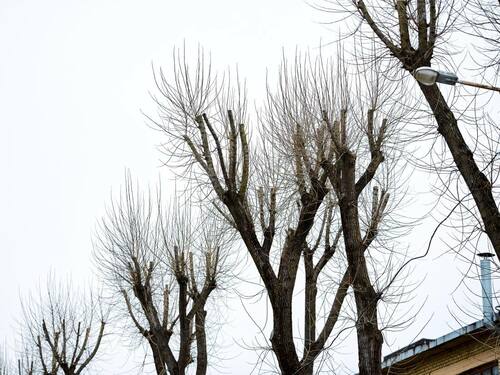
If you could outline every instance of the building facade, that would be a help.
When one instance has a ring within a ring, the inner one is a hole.
[[[490,253],[481,253],[480,277],[482,293],[482,302],[483,318],[469,325],[460,328],[436,339],[421,339],[385,357],[383,364],[383,375],[499,375],[500,345],[500,315],[494,312],[493,308],[491,259],[494,255]],[[496,306],[496,310],[500,310],[500,306]]]
[[[495,326],[481,320],[470,325],[433,340],[423,339],[385,357],[383,365],[385,375],[499,375],[500,347],[500,337]]]

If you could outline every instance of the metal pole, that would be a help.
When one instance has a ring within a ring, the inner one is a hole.
[[[490,324],[495,320],[493,308],[492,293],[491,267],[491,262],[488,256],[482,256],[480,262],[480,277],[482,293],[482,297],[483,317],[486,322]]]
[[[459,80],[456,82],[465,85],[479,88],[500,92],[500,87],[497,87],[489,85],[480,84],[473,82],[463,80]]]

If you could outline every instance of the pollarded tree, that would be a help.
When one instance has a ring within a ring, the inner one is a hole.
[[[379,279],[370,279],[370,268],[365,257],[379,232],[379,227],[386,212],[389,195],[383,186],[381,194],[376,186],[386,179],[374,180],[384,160],[390,160],[385,154],[388,136],[392,134],[398,119],[397,99],[375,75],[373,81],[360,79],[350,86],[347,78],[348,72],[332,62],[297,57],[295,64],[282,63],[276,91],[268,88],[268,98],[264,108],[259,114],[258,137],[250,145],[244,88],[239,82],[233,87],[228,80],[221,82],[212,76],[209,63],[205,64],[203,54],[198,55],[198,63],[192,71],[180,53],[174,59],[173,79],[168,80],[161,70],[156,78],[159,94],[155,99],[162,118],[154,123],[169,137],[162,150],[172,163],[179,162],[195,176],[205,194],[213,198],[214,207],[238,233],[254,263],[267,293],[272,310],[272,329],[270,344],[282,374],[313,374],[315,361],[332,343],[332,333],[339,319],[343,302],[350,286],[354,285],[357,313],[358,340],[361,352],[370,347],[372,364],[360,360],[361,374],[369,374],[372,368],[380,368],[382,338],[377,319],[377,306],[381,297]],[[305,272],[303,336],[299,341],[292,314],[301,258]],[[317,306],[319,288],[323,288],[328,304],[320,312]],[[355,215],[345,209],[351,203],[364,207]],[[353,178],[355,199],[343,196],[349,189]],[[349,150],[351,158],[347,162],[343,155],[344,150]],[[344,235],[346,263],[340,242]],[[329,283],[319,281],[322,277],[330,277]],[[391,120],[380,118],[392,112]],[[362,236],[354,243],[351,236]],[[340,210],[341,220],[334,214]],[[350,162],[357,157],[358,165]]]
[[[67,375],[78,375],[86,372],[98,353],[104,334],[106,323],[106,315],[102,309],[99,298],[91,294],[81,294],[67,285],[57,284],[53,280],[48,282],[45,290],[41,290],[37,297],[33,296],[23,301],[23,342],[25,347],[23,359],[18,361],[18,368],[19,374],[34,374],[55,375],[61,373]]]
[[[186,375],[189,366],[196,361],[196,375],[205,374],[208,366],[206,320],[206,305],[223,274],[223,250],[226,245],[224,233],[218,229],[216,221],[210,221],[210,215],[201,219],[192,214],[189,206],[174,205],[165,211],[160,200],[134,190],[131,180],[127,177],[123,194],[114,202],[101,222],[96,244],[95,258],[102,275],[116,294],[117,306],[122,306],[128,319],[133,323],[134,329],[148,344],[152,353],[157,374]]]
[[[485,66],[497,66],[498,46],[498,12],[498,5],[491,2],[436,0],[327,0],[325,6],[320,7],[323,11],[349,13],[361,22],[355,24],[353,33],[362,35],[362,39],[375,40],[382,48],[389,59],[400,64],[405,71],[412,73],[418,68],[431,65],[435,61],[450,60],[453,49],[451,39],[458,36],[460,32],[467,32],[487,43],[484,51],[490,59]],[[443,163],[452,176],[458,174],[466,184],[467,192],[457,197],[452,192],[452,198],[464,206],[470,194],[473,200],[472,206],[465,205],[463,209],[464,216],[459,219],[468,223],[468,217],[473,218],[475,231],[486,234],[496,253],[500,258],[500,225],[499,198],[496,186],[499,176],[498,151],[500,146],[498,140],[499,127],[496,121],[483,120],[484,114],[479,111],[473,114],[472,119],[457,109],[453,110],[437,84],[429,86],[417,83],[431,110],[437,125],[437,131],[445,142],[452,158],[452,164],[448,167],[444,152],[439,152],[438,159],[432,167],[439,172]],[[446,181],[443,191],[450,190],[450,185],[455,182],[460,192],[460,181]],[[461,21],[460,12],[464,13],[470,22],[469,27]],[[468,127],[459,127],[460,123],[472,125]]]
[[[381,126],[376,126],[374,115],[375,110],[373,106],[367,112],[366,134],[371,159],[367,167],[361,167],[361,175],[357,157],[356,143],[348,133],[348,126],[347,109],[342,109],[339,118],[334,122],[330,120],[328,113],[324,112],[324,120],[327,124],[332,138],[333,151],[335,155],[335,163],[326,159],[322,162],[322,166],[327,173],[338,201],[343,232],[344,242],[355,300],[357,315],[356,325],[358,341],[359,374],[381,374],[381,366],[383,337],[380,329],[377,311],[378,302],[383,295],[375,287],[371,279],[365,253],[377,234],[379,225],[388,203],[389,193],[383,189],[380,193],[377,186],[373,186],[372,212],[366,229],[362,230],[362,220],[360,214],[360,196],[376,174],[379,167],[384,161],[383,145],[387,128],[387,119],[382,120]]]

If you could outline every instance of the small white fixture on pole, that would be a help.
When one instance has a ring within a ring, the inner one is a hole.
[[[431,86],[436,83],[441,83],[450,85],[454,85],[458,83],[479,88],[491,90],[495,91],[500,92],[500,88],[498,87],[476,83],[459,79],[455,73],[447,72],[442,72],[434,69],[430,67],[425,66],[416,69],[413,73],[413,75],[417,81],[426,86]]]

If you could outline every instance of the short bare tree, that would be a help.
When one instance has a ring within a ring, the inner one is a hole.
[[[23,308],[23,342],[25,346],[23,358],[18,361],[18,374],[35,374],[54,375],[62,373],[66,375],[76,375],[86,373],[99,351],[104,334],[106,323],[106,315],[101,306],[100,299],[92,294],[79,293],[68,285],[58,284],[54,280],[50,280],[44,289],[39,292],[38,296],[33,295],[22,302]]]
[[[225,218],[241,237],[261,278],[272,307],[272,329],[270,344],[282,374],[313,374],[315,361],[332,344],[334,327],[338,324],[343,302],[352,284],[358,313],[356,323],[360,353],[360,374],[376,374],[380,372],[382,338],[377,319],[377,306],[381,297],[380,279],[372,280],[365,256],[379,234],[380,224],[387,213],[389,196],[384,176],[379,167],[386,160],[387,138],[392,135],[400,113],[396,104],[398,98],[375,76],[365,80],[361,78],[350,85],[344,65],[298,56],[294,64],[282,63],[276,90],[268,88],[268,98],[263,110],[259,112],[258,137],[250,147],[244,88],[239,81],[232,87],[226,76],[224,83],[212,75],[209,65],[200,52],[197,65],[191,70],[183,54],[179,52],[174,59],[173,77],[169,81],[162,71],[156,77],[159,94],[155,99],[159,107],[161,119],[154,123],[169,137],[162,150],[174,166],[180,163],[195,176],[205,194],[213,199],[214,208]],[[303,336],[297,335],[292,312],[302,258],[305,274]],[[318,291],[321,287],[327,302],[318,310]],[[344,236],[344,249],[339,241]]]
[[[23,339],[22,346],[21,354],[17,361],[17,375],[32,375],[36,374],[35,370],[36,356],[40,354],[35,350],[33,350],[33,345]]]
[[[11,373],[10,370],[10,366],[6,352],[4,348],[0,347],[0,375],[8,375]]]
[[[150,194],[143,195],[139,190],[134,191],[133,184],[128,176],[121,196],[111,204],[106,216],[101,222],[97,237],[95,257],[102,276],[116,294],[117,305],[123,307],[126,315],[133,323],[134,329],[147,341],[152,353],[157,374],[185,375],[190,365],[196,361],[196,375],[206,374],[208,366],[206,320],[208,299],[216,289],[223,270],[222,247],[226,246],[224,233],[218,230],[216,222],[209,219],[210,215],[200,218],[193,214],[189,205],[172,204],[166,211],[162,206],[161,199]]]

